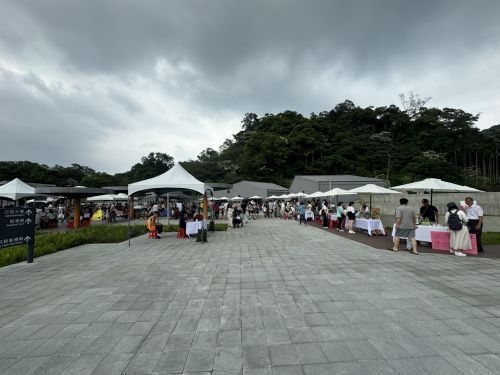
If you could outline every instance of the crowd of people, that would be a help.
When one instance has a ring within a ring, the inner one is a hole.
[[[364,203],[356,207],[352,201],[345,206],[343,202],[335,203],[319,199],[305,202],[296,200],[281,200],[259,201],[243,199],[235,201],[210,202],[209,214],[212,219],[226,220],[229,226],[236,228],[242,226],[250,220],[254,220],[258,217],[269,218],[294,219],[301,225],[320,218],[323,228],[328,228],[329,222],[336,221],[338,231],[346,231],[350,234],[355,233],[353,228],[356,217],[370,217],[369,208]],[[484,220],[483,209],[470,197],[465,197],[465,204],[458,205],[454,202],[448,202],[443,224],[449,227],[450,233],[451,252],[457,256],[467,256],[463,251],[471,248],[470,238],[469,234],[475,234],[478,252],[484,252],[481,237]],[[440,224],[440,214],[438,209],[424,197],[417,215],[413,208],[408,206],[407,198],[400,198],[400,205],[395,211],[395,237],[391,250],[397,251],[402,238],[407,239],[407,250],[418,255],[415,229],[419,223]],[[131,214],[133,218],[147,218],[148,228],[155,229],[158,237],[162,230],[159,218],[165,216],[179,220],[179,226],[185,230],[187,221],[203,220],[203,201],[195,201],[185,203],[173,200],[167,203],[162,201],[135,208]],[[83,225],[91,220],[101,220],[113,223],[119,218],[128,220],[129,208],[127,203],[92,204],[87,203],[81,206],[80,214]],[[73,221],[74,210],[72,205],[55,202],[36,208],[36,223],[42,228],[51,228]],[[376,235],[381,234],[376,231],[371,232]]]
[[[475,235],[478,253],[484,251],[481,239],[484,217],[483,209],[470,196],[465,198],[465,204],[459,206],[454,202],[447,203],[447,210],[444,220],[444,225],[448,226],[450,233],[450,253],[462,257],[466,256],[465,250],[471,249],[471,244],[470,233]],[[408,200],[405,198],[400,198],[400,206],[396,209],[395,220],[395,232],[394,246],[390,249],[397,252],[401,238],[407,238],[411,244],[411,248],[406,248],[414,254],[418,255],[415,230],[418,223],[417,218],[422,221],[428,220],[431,224],[439,224],[439,210],[434,206],[430,205],[427,199],[422,199],[422,205],[419,216],[416,215],[414,209],[408,206]]]

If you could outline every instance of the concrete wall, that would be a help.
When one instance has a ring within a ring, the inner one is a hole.
[[[318,183],[302,177],[296,176],[295,176],[290,187],[290,192],[294,193],[303,192],[307,194],[310,194],[315,192],[319,190],[318,187]]]
[[[489,192],[485,193],[476,193],[472,194],[464,193],[433,193],[433,205],[438,208],[440,215],[440,223],[444,223],[444,216],[447,210],[446,204],[452,201],[459,204],[465,200],[465,197],[470,196],[483,208],[484,214],[484,226],[483,231],[487,232],[489,231],[500,232],[500,192]],[[372,208],[377,207],[381,209],[381,218],[385,226],[391,226],[394,222],[394,214],[395,210],[399,205],[399,198],[406,197],[409,201],[408,205],[412,207],[418,212],[423,198],[431,199],[429,194],[404,194],[376,195],[372,195]],[[359,196],[357,202],[369,202],[369,195],[364,194]]]

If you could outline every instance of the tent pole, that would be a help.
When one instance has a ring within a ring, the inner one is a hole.
[[[431,189],[431,200],[430,204],[432,207],[433,201],[433,189]]]
[[[129,206],[128,213],[128,245],[130,248],[131,224],[131,215],[135,214],[134,213],[133,201],[133,197],[131,196],[129,196],[128,202]]]
[[[369,216],[371,219],[372,213],[372,195],[370,192],[370,211]]]
[[[170,201],[169,194],[167,191],[167,203],[166,207],[167,211],[167,225],[170,225],[170,215],[171,211],[170,206]]]

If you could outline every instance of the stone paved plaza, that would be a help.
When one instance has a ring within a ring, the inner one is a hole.
[[[175,238],[172,233],[157,241],[143,236],[122,244],[87,245],[39,258],[31,265],[24,263],[0,269],[0,374],[19,374],[246,374],[496,374],[500,373],[500,261],[494,259],[462,258],[438,254],[414,255],[378,250],[313,227],[298,226],[298,222],[260,219],[241,228],[209,234],[209,244]]]

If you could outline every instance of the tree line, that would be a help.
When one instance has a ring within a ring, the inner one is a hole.
[[[294,111],[286,111],[276,114],[266,114],[261,117],[249,112],[243,116],[241,130],[223,143],[218,151],[210,148],[203,150],[196,159],[181,162],[184,168],[197,178],[205,182],[220,182],[233,183],[243,180],[272,182],[288,187],[295,175],[322,174],[350,174],[387,179],[393,185],[406,183],[429,177],[433,177],[486,190],[499,190],[500,184],[499,174],[500,124],[481,131],[475,125],[479,117],[459,109],[427,107],[428,98],[422,99],[411,93],[401,96],[402,108],[395,105],[362,108],[347,100],[337,105],[331,110],[305,116]],[[123,185],[155,176],[166,171],[174,165],[174,158],[160,151],[144,157],[127,172],[112,175],[75,164],[68,167],[43,165],[27,161],[13,162],[0,162],[0,180],[8,180],[17,177],[30,182],[51,183],[61,186],[82,185],[92,187]]]

